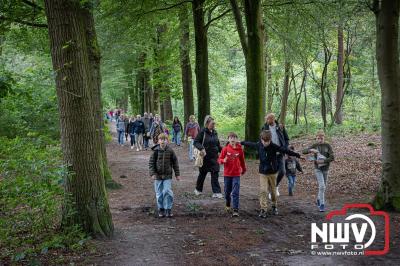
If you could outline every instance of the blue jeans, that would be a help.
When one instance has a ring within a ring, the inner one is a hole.
[[[225,196],[226,202],[226,206],[230,207],[231,205],[231,200],[233,204],[233,209],[239,210],[239,200],[240,182],[240,178],[239,176],[237,177],[224,177]]]
[[[179,132],[175,132],[173,129],[173,138],[172,140],[175,144],[180,145],[181,143],[181,134],[180,130]]]
[[[287,176],[288,180],[288,188],[289,194],[292,194],[294,190],[295,187],[296,177],[295,175],[289,175]]]
[[[124,145],[124,140],[125,136],[124,131],[118,130],[118,143],[122,145],[123,143]]]
[[[154,186],[156,195],[157,207],[159,209],[170,209],[172,208],[173,200],[172,183],[172,179],[168,179],[164,180],[155,180],[154,182]]]
[[[323,171],[319,169],[315,169],[315,173],[317,180],[319,188],[318,193],[318,198],[320,202],[320,204],[325,204],[325,193],[327,185],[328,177],[328,171]]]
[[[194,159],[193,150],[194,139],[191,139],[189,142],[189,160],[193,160]]]

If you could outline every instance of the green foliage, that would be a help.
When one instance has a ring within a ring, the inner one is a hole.
[[[3,55],[4,59],[2,67],[0,69],[0,83],[2,98],[0,98],[0,129],[0,136],[5,136],[12,138],[19,136],[23,137],[30,136],[48,136],[52,138],[59,138],[59,123],[57,105],[57,101],[53,78],[51,70],[51,65],[48,58],[33,55],[27,56],[20,54],[15,50],[7,46]]]
[[[60,229],[61,213],[61,205],[63,198],[63,192],[62,183],[67,174],[66,168],[61,163],[61,152],[57,142],[47,138],[20,138],[8,139],[1,136],[0,141],[0,252],[0,259],[11,259],[15,261],[21,261],[40,253],[45,254],[51,249],[76,249],[84,245],[80,241],[87,238],[78,227]]]

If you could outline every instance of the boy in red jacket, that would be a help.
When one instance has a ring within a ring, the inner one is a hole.
[[[243,175],[246,171],[246,167],[245,163],[243,150],[241,146],[238,142],[238,136],[234,133],[229,133],[228,138],[229,143],[222,149],[220,156],[218,160],[219,164],[224,164],[224,185],[225,189],[226,209],[229,212],[231,212],[231,200],[233,203],[233,212],[232,216],[235,217],[239,216],[238,209],[239,211],[239,201],[240,179],[240,175]]]

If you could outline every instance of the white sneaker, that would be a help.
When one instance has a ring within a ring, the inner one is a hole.
[[[198,196],[202,194],[202,192],[201,192],[196,189],[195,188],[194,193],[197,197]]]
[[[137,151],[139,151],[138,147],[136,150]]]
[[[280,195],[279,190],[279,186],[277,186],[276,189],[276,196],[279,197]]]
[[[133,145],[132,147],[131,145],[131,149],[134,149]]]
[[[269,193],[268,196],[269,200],[271,200],[271,193]]]
[[[220,193],[213,193],[212,197],[214,198],[223,199],[223,195]]]

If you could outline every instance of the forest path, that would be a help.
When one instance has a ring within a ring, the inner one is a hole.
[[[311,256],[310,251],[310,232],[311,222],[324,222],[326,214],[317,211],[314,200],[317,189],[316,182],[312,177],[312,164],[303,162],[304,175],[299,177],[294,198],[287,196],[286,179],[282,181],[279,200],[279,215],[261,219],[257,216],[258,202],[258,166],[256,161],[247,161],[248,171],[241,179],[240,204],[240,218],[232,218],[224,212],[224,201],[211,198],[210,176],[207,176],[204,189],[204,195],[197,197],[193,194],[198,171],[188,159],[187,146],[176,147],[172,145],[178,156],[182,178],[181,182],[173,181],[174,201],[174,219],[154,218],[155,198],[152,181],[148,173],[148,161],[151,151],[140,151],[130,150],[128,142],[123,146],[117,145],[115,135],[112,143],[107,145],[108,158],[114,180],[123,185],[122,189],[109,191],[109,199],[115,230],[114,239],[103,241],[95,241],[99,256],[86,258],[85,264],[106,265],[262,265],[303,265],[388,264],[388,257],[393,265],[400,265],[400,247],[393,246],[389,255],[378,257],[338,256]],[[370,155],[365,155],[363,150],[350,150],[355,160],[349,159],[345,151],[336,153],[337,162],[332,168],[330,180],[332,184],[328,194],[328,210],[341,209],[344,203],[357,202],[366,202],[365,190],[372,191],[371,187],[376,181],[376,175],[380,170],[370,166],[379,151],[373,149]],[[348,179],[358,177],[350,171],[356,167],[363,167],[369,171],[378,171],[367,176],[359,183]],[[394,242],[398,241],[399,215],[391,215]],[[358,141],[363,146],[365,141],[371,141],[371,137]],[[342,143],[333,145],[335,150],[340,145],[346,145]],[[307,140],[297,140],[292,143],[307,142]],[[220,184],[223,189],[223,177],[220,177]],[[373,141],[379,141],[377,136]],[[127,178],[120,178],[123,174]]]

